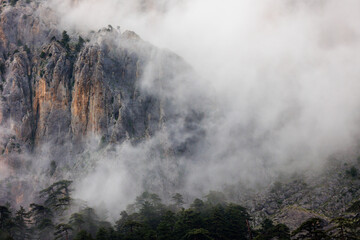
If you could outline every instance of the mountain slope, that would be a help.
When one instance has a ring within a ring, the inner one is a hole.
[[[199,134],[203,134],[197,124],[202,119],[199,109],[190,105],[190,100],[179,107],[173,100],[176,96],[172,94],[172,89],[181,85],[186,86],[194,75],[192,69],[178,56],[168,51],[159,49],[144,41],[132,31],[120,32],[119,28],[107,27],[95,32],[86,33],[82,36],[76,33],[69,34],[56,26],[58,16],[40,3],[34,2],[18,1],[14,7],[7,3],[1,7],[0,24],[0,58],[1,70],[0,93],[0,127],[5,130],[0,134],[0,159],[8,168],[4,172],[12,171],[30,173],[29,168],[47,172],[53,166],[50,177],[58,178],[69,174],[68,168],[72,169],[74,165],[78,165],[79,159],[89,149],[87,145],[94,138],[99,148],[127,141],[135,145],[149,139],[157,134],[161,134],[160,147],[153,150],[163,152],[165,159],[177,154],[184,154],[194,148]],[[25,188],[19,187],[10,191],[5,198],[11,199]],[[184,137],[178,138],[179,132],[188,134]],[[30,189],[40,187],[34,182]],[[23,174],[17,173],[15,177],[22,178]],[[27,180],[25,185],[32,185],[31,181]]]

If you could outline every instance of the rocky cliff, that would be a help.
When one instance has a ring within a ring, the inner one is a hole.
[[[119,142],[129,139],[133,141],[139,141],[152,135],[162,127],[167,111],[164,107],[168,103],[160,97],[141,89],[140,81],[147,66],[153,55],[157,55],[159,63],[156,70],[152,73],[159,83],[169,80],[174,69],[169,69],[170,64],[161,64],[161,61],[174,61],[176,65],[185,65],[180,58],[171,53],[159,50],[139,38],[135,33],[127,31],[123,33],[111,27],[105,28],[96,33],[89,34],[85,42],[77,36],[72,36],[69,42],[64,42],[60,30],[49,26],[49,21],[42,21],[42,16],[37,9],[37,4],[18,1],[14,8],[6,3],[1,9],[0,34],[1,92],[0,113],[0,125],[13,131],[12,141],[19,144],[20,148],[33,149],[42,144],[50,142],[62,145],[67,141],[79,142],[86,136],[93,134],[102,136],[102,141],[111,142]],[[5,154],[12,152],[10,138],[0,147]]]
[[[52,168],[49,175],[54,175],[55,168],[64,162],[69,163],[66,168],[72,168],[86,149],[86,143],[89,138],[95,137],[97,146],[101,147],[126,141],[136,144],[150,138],[173,123],[177,125],[177,131],[196,132],[195,122],[201,121],[201,114],[189,105],[183,105],[180,113],[174,105],[170,89],[177,86],[174,81],[181,82],[184,86],[193,74],[191,68],[178,56],[168,51],[158,49],[140,38],[136,33],[129,31],[120,32],[120,28],[108,27],[81,35],[77,33],[58,28],[58,16],[39,1],[4,1],[0,10],[0,162],[6,169],[0,178],[2,180],[20,169],[28,174],[32,168]],[[167,157],[179,153],[184,153],[194,146],[195,138],[191,134],[180,140],[176,137],[163,139],[163,152]],[[24,194],[24,189],[30,190],[34,187],[31,181],[20,179],[23,174],[13,174],[16,182],[5,195],[5,199]],[[36,153],[46,151],[46,158],[36,162],[30,159],[41,158]],[[151,87],[145,85],[146,80],[151,82]]]
[[[143,179],[150,178],[161,191],[181,183],[182,168],[176,169],[178,161],[168,162],[164,160],[177,156],[183,157],[192,152],[205,134],[200,125],[204,116],[192,98],[187,98],[186,92],[194,74],[189,66],[176,54],[159,49],[144,41],[136,33],[129,31],[121,32],[119,28],[108,27],[90,33],[65,32],[58,25],[59,16],[36,1],[3,1],[0,9],[0,201],[15,200],[17,204],[27,204],[25,196],[30,199],[39,188],[46,186],[49,179],[61,178],[64,173],[72,178],[71,174],[86,172],[87,160],[109,152],[114,155],[112,151],[118,143],[126,142],[135,145],[140,144],[158,134],[162,135],[153,147],[157,150],[145,153],[157,155],[161,163],[145,162],[150,166]],[[269,217],[289,225],[293,229],[310,216],[319,216],[324,218],[337,217],[331,213],[341,213],[352,201],[360,197],[360,181],[359,174],[348,174],[350,167],[341,159],[329,164],[322,174],[311,176],[301,173],[297,176],[290,176],[257,189],[237,185],[230,187],[225,191],[229,200],[241,203],[255,216],[254,223],[259,224],[263,218]],[[89,150],[88,142],[92,137],[96,140],[95,151]],[[355,161],[356,156],[352,156],[351,163],[355,169],[360,169],[360,161]],[[174,92],[185,94],[175,101],[177,97]],[[99,151],[105,146],[110,147],[105,151]],[[163,173],[169,169],[175,170],[167,174]],[[38,152],[45,152],[45,158]],[[173,92],[174,88],[183,88]],[[64,169],[59,173],[60,166]],[[89,156],[95,152],[95,156]]]

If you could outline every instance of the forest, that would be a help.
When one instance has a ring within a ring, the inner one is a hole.
[[[107,221],[107,212],[103,210],[97,210],[87,206],[86,203],[72,198],[71,181],[63,180],[55,183],[39,192],[39,203],[32,203],[27,209],[21,206],[14,210],[10,203],[0,206],[0,239],[13,240],[37,239],[110,240],[136,240],[140,239],[155,240],[179,239],[199,240],[222,239],[226,240],[247,239],[261,240],[274,239],[284,240],[289,239],[360,239],[360,200],[355,202],[341,215],[328,221],[320,218],[311,218],[307,220],[292,232],[285,224],[275,223],[269,219],[264,219],[260,226],[253,226],[252,218],[246,209],[238,204],[225,202],[225,196],[221,192],[211,191],[202,199],[197,198],[187,207],[181,194],[175,192],[169,204],[164,204],[159,196],[155,193],[145,192],[138,196],[133,203],[120,213],[119,218],[114,224]]]

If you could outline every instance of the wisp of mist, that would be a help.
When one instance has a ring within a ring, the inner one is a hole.
[[[225,184],[234,184],[241,181],[249,185],[266,181],[282,172],[291,173],[311,169],[320,169],[330,155],[355,147],[358,143],[360,116],[360,2],[356,0],[216,0],[149,1],[145,6],[140,1],[110,0],[97,1],[93,0],[69,1],[53,0],[48,4],[61,14],[61,28],[74,32],[86,32],[99,29],[109,24],[134,31],[143,39],[160,48],[169,49],[185,59],[199,76],[187,90],[175,85],[172,93],[180,109],[183,101],[183,92],[190,92],[196,104],[206,104],[207,111],[202,123],[206,133],[204,142],[190,159],[182,158],[174,162],[164,162],[160,159],[148,162],[144,156],[156,139],[134,146],[126,144],[117,147],[117,153],[112,157],[99,160],[96,169],[75,185],[77,196],[95,205],[104,203],[113,209],[124,206],[143,190],[141,186],[147,181],[162,181],[148,172],[160,172],[175,181],[180,173],[186,176],[179,192],[198,195],[212,189],[220,189]],[[212,101],[196,102],[196,96],[206,96]],[[145,76],[147,88],[149,76]]]

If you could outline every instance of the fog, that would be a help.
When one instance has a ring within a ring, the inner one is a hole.
[[[140,5],[141,1],[107,0],[58,1],[52,0],[47,4],[61,15],[60,28],[73,32],[87,33],[92,30],[97,30],[109,24],[134,31],[143,39],[160,48],[169,49],[185,59],[194,69],[198,77],[184,89],[181,82],[174,83],[171,94],[181,111],[184,106],[184,98],[190,101],[204,95],[209,101],[192,103],[207,111],[202,126],[206,133],[203,143],[192,157],[165,160],[155,156],[150,161],[147,155],[162,137],[157,136],[137,146],[126,143],[116,147],[116,154],[106,157],[99,155],[95,156],[96,168],[75,184],[75,195],[95,205],[102,203],[115,208],[124,207],[149,184],[163,189],[174,185],[174,190],[189,195],[201,195],[212,189],[219,189],[226,184],[234,184],[240,181],[250,185],[269,183],[281,172],[292,173],[314,169],[319,170],[331,155],[357,147],[359,133],[360,93],[360,2],[356,0],[209,0],[149,1],[147,5]],[[144,87],[151,88],[151,70],[143,76]],[[182,178],[181,184],[175,183]]]

